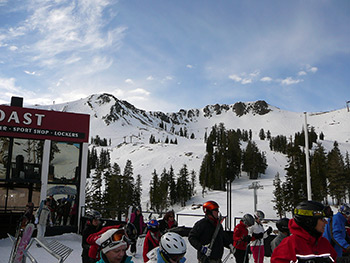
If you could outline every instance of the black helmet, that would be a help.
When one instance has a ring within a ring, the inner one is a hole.
[[[102,217],[101,213],[95,210],[89,210],[88,212],[87,210],[86,217],[90,220],[97,219],[101,219]]]
[[[137,230],[133,223],[127,223],[124,228],[125,228],[125,231],[127,236],[131,241],[132,242],[136,242],[137,236]]]
[[[250,226],[254,225],[255,221],[254,217],[250,214],[245,214],[242,219],[243,223],[249,227]]]
[[[294,210],[294,215],[293,215],[295,222],[307,231],[313,236],[319,237],[320,233],[315,230],[315,228],[317,224],[318,219],[323,219],[326,215],[324,211],[325,208],[323,204],[315,201],[302,201],[302,202],[298,204]]]
[[[263,211],[259,210],[258,209],[255,213],[255,218],[261,220],[265,218],[265,215]]]
[[[289,219],[287,218],[282,218],[276,222],[276,226],[279,231],[282,232],[289,233],[289,229],[288,225],[289,223]]]

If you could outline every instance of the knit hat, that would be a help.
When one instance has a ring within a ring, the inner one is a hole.
[[[124,245],[128,246],[128,240],[126,236],[125,237],[125,233],[124,229],[109,229],[104,233],[96,240],[96,244],[100,246],[103,253],[105,254],[111,250],[113,250]]]

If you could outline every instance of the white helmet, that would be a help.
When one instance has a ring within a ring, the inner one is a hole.
[[[167,232],[161,237],[160,244],[160,250],[167,256],[171,258],[175,256],[180,256],[177,258],[182,258],[186,252],[186,243],[182,237],[178,234],[173,232]]]

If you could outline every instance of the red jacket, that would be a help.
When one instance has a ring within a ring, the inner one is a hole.
[[[111,226],[103,227],[99,232],[89,235],[87,239],[86,240],[90,247],[88,254],[89,257],[95,259],[100,259],[99,246],[95,242],[103,233],[110,229],[117,228],[117,229],[121,227],[121,225],[115,225]]]
[[[149,260],[146,254],[154,248],[159,246],[160,232],[153,233],[153,236],[154,234],[156,238],[153,237],[151,231],[148,231],[144,241],[143,252],[143,256],[144,262],[148,262]]]
[[[290,262],[297,262],[297,257],[304,256],[311,256],[316,257],[320,255],[327,255],[332,257],[335,262],[336,260],[337,254],[336,252],[327,239],[321,236],[318,239],[310,235],[306,230],[301,227],[292,219],[289,222],[289,228],[292,235],[287,237],[283,239],[281,243],[275,248],[271,257],[271,263]]]
[[[233,246],[237,249],[242,250],[246,250],[248,242],[243,241],[242,239],[247,236],[248,236],[248,232],[247,227],[243,222],[242,219],[239,224],[235,226],[233,236]]]

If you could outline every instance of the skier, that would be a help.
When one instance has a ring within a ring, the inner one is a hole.
[[[159,247],[157,247],[150,251],[147,255],[150,259],[147,263],[182,263],[186,261],[186,259],[184,256],[186,252],[186,242],[179,234],[171,232],[166,232],[161,238]]]
[[[345,225],[350,218],[350,205],[348,204],[344,204],[339,207],[339,211],[332,217],[330,217],[329,222],[326,226],[323,235],[333,246],[335,248],[338,257],[342,257],[343,251],[344,249],[344,252],[349,253],[350,251],[350,246],[346,240],[346,235],[347,237]]]
[[[134,225],[128,222],[125,226],[121,225],[115,225],[104,227],[98,232],[92,234],[88,236],[86,240],[90,247],[88,255],[91,258],[95,259],[97,262],[100,258],[100,252],[99,254],[100,245],[95,241],[98,239],[106,232],[109,230],[114,229],[120,229],[118,230],[124,229],[125,234],[128,239],[128,243],[131,244],[136,243],[137,233],[136,229]]]
[[[290,235],[289,226],[288,228],[289,219],[287,218],[283,218],[279,220],[278,220],[276,224],[276,226],[279,231],[278,235],[271,241],[271,247],[272,251],[281,243],[283,239]]]
[[[257,210],[254,215],[255,219],[255,224],[251,227],[249,232],[252,237],[252,241],[250,244],[251,251],[253,255],[254,261],[256,263],[263,263],[264,259],[265,250],[264,247],[264,239],[268,237],[271,233],[272,231],[272,227],[269,227],[265,232],[263,226],[261,222],[265,217],[265,215],[263,211],[259,210]]]
[[[82,262],[85,263],[91,263],[96,262],[95,259],[89,257],[88,253],[89,253],[90,246],[87,242],[87,238],[92,234],[98,232],[101,228],[101,220],[102,216],[101,216],[100,212],[99,212],[95,210],[91,210],[86,213],[87,220],[83,231],[82,234]]]
[[[197,251],[197,258],[199,263],[206,262],[217,263],[221,262],[222,254],[223,256],[224,246],[231,249],[232,254],[234,249],[229,239],[225,234],[219,218],[219,205],[214,201],[208,201],[203,204],[203,210],[205,214],[204,218],[196,222],[189,234],[188,239],[190,243]],[[216,229],[218,227],[217,237],[214,237],[214,233]],[[213,246],[211,248],[209,247],[212,242]]]
[[[178,224],[176,220],[175,219],[175,215],[174,210],[171,210],[167,212],[166,213],[163,218],[163,219],[158,220],[159,224],[159,228],[160,232],[162,235],[168,230],[172,228],[174,228],[178,226]]]
[[[237,263],[248,263],[249,261],[247,255],[247,246],[251,239],[251,237],[248,233],[248,228],[254,225],[255,221],[254,217],[250,214],[245,214],[239,224],[234,228],[233,239],[233,245],[235,249],[234,255]]]
[[[159,229],[159,224],[157,220],[153,219],[147,223],[147,227],[148,231],[145,238],[143,246],[143,256],[144,262],[146,262],[150,259],[147,257],[147,253],[156,247],[160,246],[159,245],[159,241],[161,236]]]
[[[119,229],[110,229],[105,232],[95,241],[100,247],[100,252],[101,258],[97,263],[133,263],[130,256],[127,256],[126,251],[129,245],[128,240],[125,234],[125,230],[123,228]]]
[[[50,226],[54,225],[53,224],[51,220],[51,212],[48,206],[48,205],[50,201],[47,198],[44,202],[44,204],[41,210],[39,208],[36,214],[35,224],[37,224],[37,237],[38,239],[42,239],[45,235],[47,222],[49,221]],[[41,245],[37,244],[38,247],[41,247],[39,246]]]
[[[146,223],[145,225],[143,217],[140,207],[137,207],[130,217],[130,223],[131,223],[136,227],[137,231],[137,236],[141,235],[142,234],[144,229],[146,227]],[[131,245],[130,252],[133,254],[137,253],[136,252],[136,241],[135,243]],[[137,241],[137,238],[136,239]]]
[[[294,210],[294,214],[293,219],[290,219],[289,223],[289,227],[291,235],[282,240],[282,241],[274,250],[271,257],[271,263],[276,263],[305,262],[336,262],[337,253],[327,239],[322,236],[326,223],[325,217],[330,216],[325,213],[323,204],[315,201],[304,201],[299,203]]]

